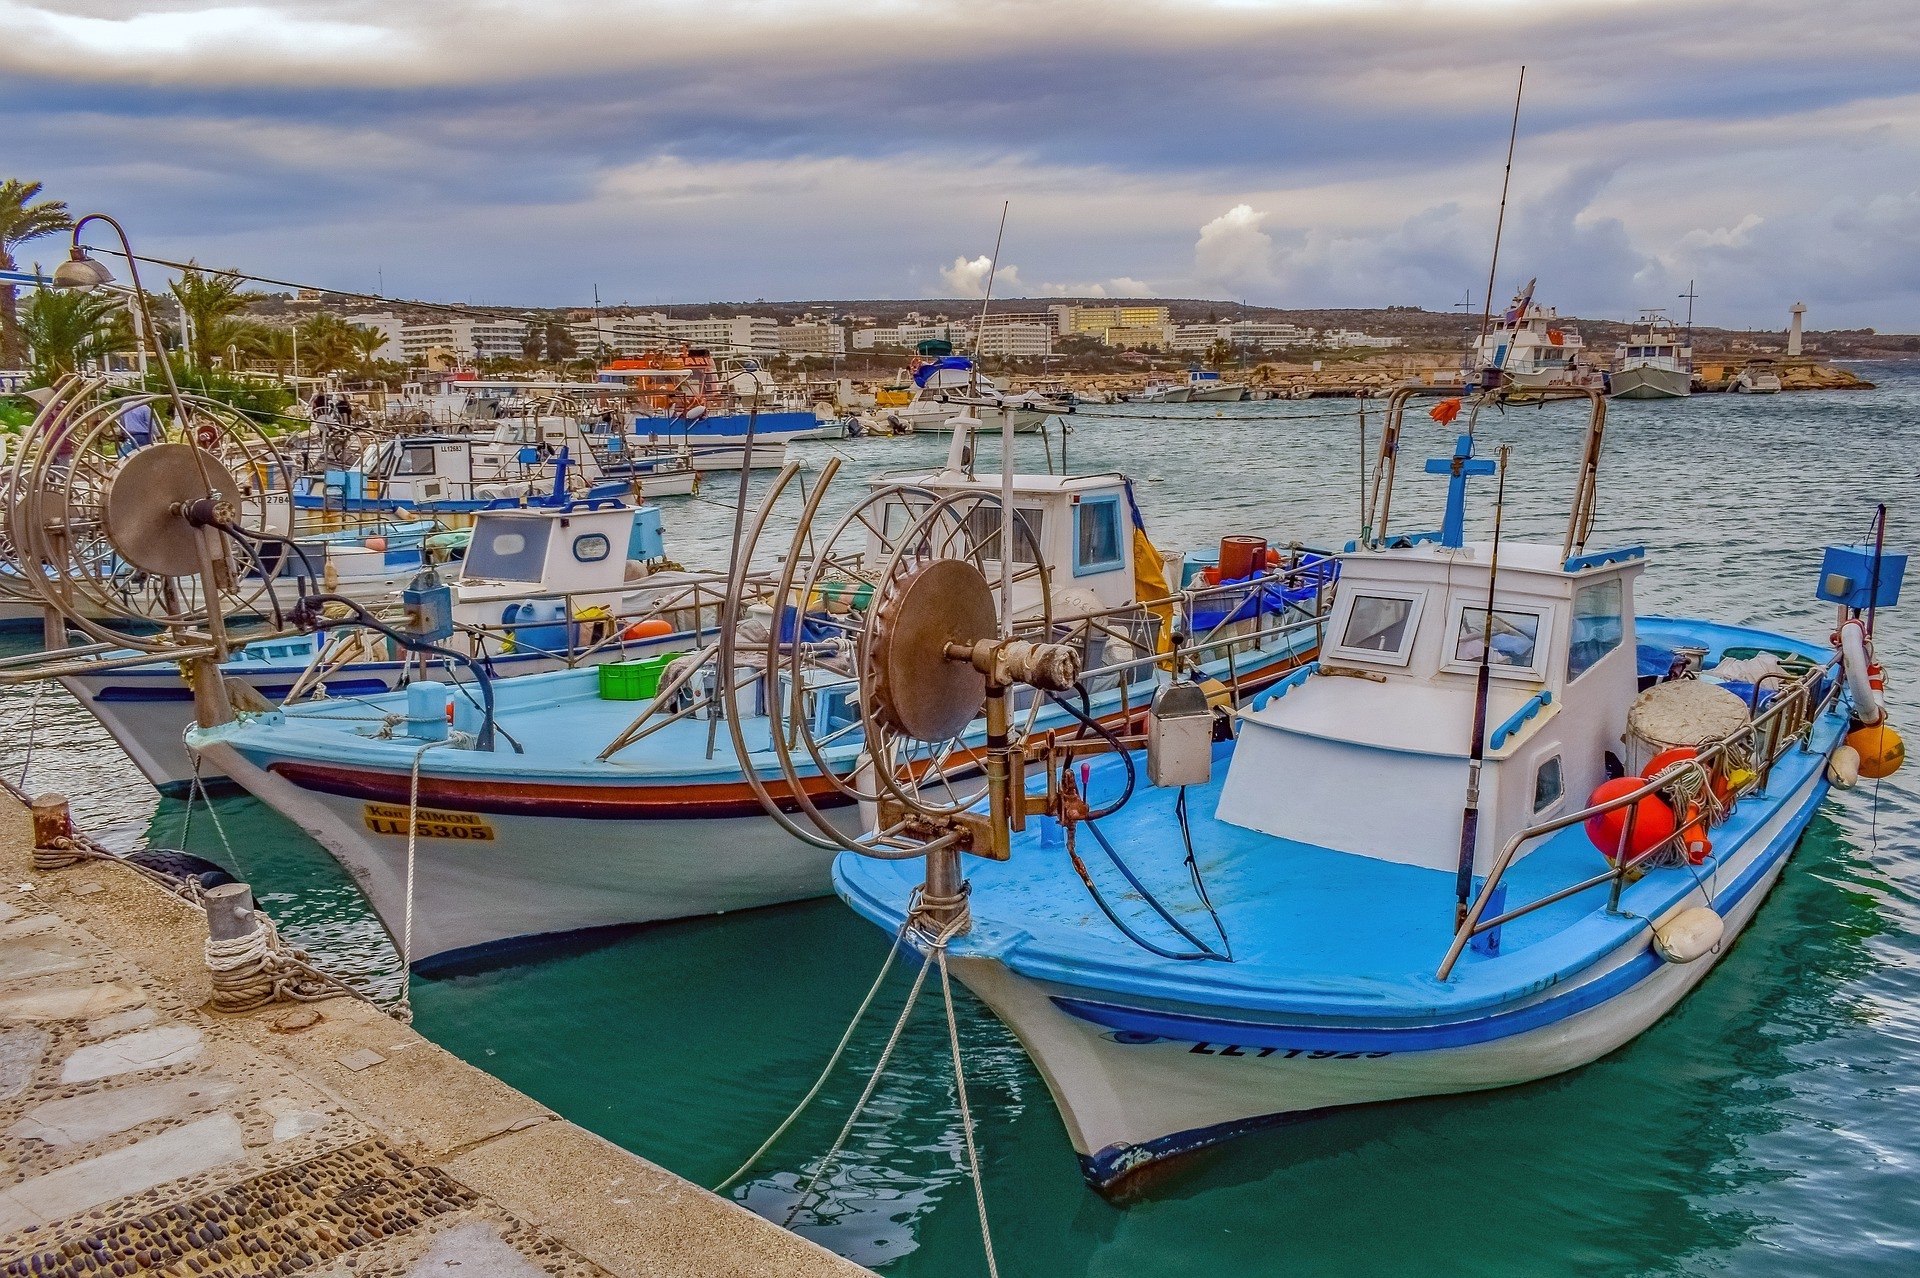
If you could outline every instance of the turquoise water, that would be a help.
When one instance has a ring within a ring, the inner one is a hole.
[[[1009,1035],[962,992],[961,1027],[1001,1270],[1013,1274],[1556,1272],[1802,1274],[1877,1272],[1920,1263],[1920,1126],[1912,1115],[1920,1080],[1920,772],[1825,803],[1775,895],[1709,982],[1634,1045],[1571,1075],[1504,1092],[1375,1107],[1241,1140],[1183,1163],[1146,1200],[1121,1210],[1087,1192],[1042,1081]],[[412,986],[421,1031],[585,1125],[697,1181],[716,1183],[789,1111],[824,1060],[884,956],[883,939],[831,900],[650,929],[520,966]],[[1823,636],[1831,616],[1810,596],[1821,543],[1862,533],[1876,499],[1894,506],[1894,540],[1920,550],[1920,367],[1867,366],[1879,391],[1613,405],[1594,544],[1647,543],[1642,610],[1675,610]],[[1136,477],[1154,536],[1165,546],[1201,545],[1240,530],[1343,543],[1358,520],[1359,432],[1346,402],[1090,409],[1070,441],[1075,467],[1120,466]],[[948,1275],[984,1270],[943,1033],[932,1003],[908,1030],[891,1071],[818,1202],[795,1223],[812,1238],[892,1275]],[[188,842],[253,881],[285,929],[336,969],[391,998],[399,980],[391,947],[330,858],[250,798],[223,798],[219,831],[200,807]],[[96,832],[175,844],[185,810],[138,785],[93,722],[52,692],[41,698],[29,787],[68,789]],[[1482,420],[1482,441],[1513,443],[1508,533],[1559,537],[1578,438],[1568,410],[1529,408]],[[829,1146],[879,1052],[908,976],[899,972],[833,1084],[739,1193],[755,1210],[783,1219],[812,1161]],[[1881,621],[1896,723],[1920,738],[1920,576],[1906,606]],[[1435,527],[1441,491],[1415,464],[1450,450],[1449,431],[1410,426],[1394,525]],[[931,462],[940,445],[920,438],[802,446],[812,462],[841,450],[850,479]],[[668,503],[670,547],[687,563],[712,562],[724,545],[729,513],[715,504]],[[1,767],[18,779],[32,699],[0,693]]]

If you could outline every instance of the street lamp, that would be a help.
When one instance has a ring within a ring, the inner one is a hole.
[[[72,226],[69,258],[54,268],[52,282],[53,288],[86,292],[113,284],[114,276],[110,269],[87,252],[81,241],[82,232],[89,222],[105,222],[118,236],[129,268],[142,353],[148,340],[154,340],[163,375],[177,418],[184,420],[188,414],[165,350],[159,347],[148,298],[138,274],[137,262],[124,229],[116,219],[104,213],[89,213],[76,220]]]

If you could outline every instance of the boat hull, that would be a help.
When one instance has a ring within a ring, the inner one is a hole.
[[[255,760],[223,741],[211,741],[202,749],[209,762],[307,831],[347,869],[415,970],[429,974],[560,934],[724,913],[829,894],[831,853],[791,838],[760,810],[747,787],[678,786],[610,787],[598,802],[556,790],[542,800],[535,787],[495,787],[495,802],[443,798],[424,784],[414,850],[412,908],[408,909],[407,779],[374,774],[325,776]],[[833,811],[850,831],[858,821],[858,809],[850,805]]]
[[[1241,386],[1221,386],[1204,389],[1195,388],[1188,393],[1188,402],[1229,403],[1241,402],[1247,398],[1247,389]]]
[[[952,970],[1016,1034],[1048,1083],[1089,1183],[1103,1192],[1118,1192],[1130,1177],[1160,1160],[1322,1111],[1405,1098],[1492,1089],[1533,1081],[1580,1067],[1625,1045],[1656,1022],[1711,971],[1769,893],[1828,786],[1818,766],[1807,773],[1773,814],[1716,868],[1714,907],[1725,919],[1725,940],[1714,952],[1690,964],[1665,964],[1650,949],[1650,931],[1600,959],[1581,977],[1467,1022],[1432,1025],[1333,1023],[1290,1025],[1224,1015],[1220,1009],[1141,1005],[1093,990],[1023,977],[995,958],[955,954]]]
[[[1624,368],[1610,375],[1610,396],[1617,399],[1663,399],[1688,397],[1691,392],[1691,375],[1684,370],[1659,368],[1645,365]]]

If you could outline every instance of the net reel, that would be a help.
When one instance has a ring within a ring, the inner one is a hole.
[[[806,501],[771,595],[749,606],[741,597],[746,571],[776,503],[798,471],[792,464],[781,471],[734,559],[720,655],[728,725],[744,771],[767,811],[791,833],[815,846],[889,859],[928,858],[928,885],[922,901],[932,923],[949,926],[966,912],[958,858],[962,851],[1004,860],[1012,832],[1050,799],[1027,795],[1022,746],[1041,698],[1031,697],[1023,724],[1013,704],[1017,688],[1066,692],[1080,677],[1080,651],[1050,641],[1054,623],[1048,569],[1030,528],[1010,513],[1001,494],[980,488],[944,492],[914,484],[887,485],[866,493],[822,538],[813,531],[840,466],[831,460]],[[770,747],[781,777],[775,788],[757,775],[741,723],[739,691],[756,679],[764,680]],[[816,712],[819,696],[843,697],[852,714],[840,722]],[[861,816],[860,830],[851,834],[828,810],[853,805]],[[848,767],[844,739],[859,731],[858,766]]]
[[[270,438],[246,415],[219,401],[193,395],[112,395],[102,380],[70,377],[57,384],[27,431],[6,474],[7,499],[0,511],[0,532],[21,573],[13,583],[99,643],[168,655],[203,653],[219,660],[248,638],[276,630],[282,606],[299,593],[288,583],[275,585],[278,560],[262,554],[263,544],[284,547],[292,526],[291,475]],[[151,442],[136,448],[122,417],[141,405],[155,410]]]

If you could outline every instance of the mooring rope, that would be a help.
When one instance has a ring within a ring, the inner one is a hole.
[[[715,1193],[723,1193],[732,1187],[779,1141],[817,1097],[839,1062],[883,984],[904,940],[908,925],[904,921],[887,952],[879,971],[821,1072],[799,1103],[760,1146],[731,1174],[713,1188]]]
[[[957,1098],[969,1168],[973,1187],[989,1278],[998,1278],[997,1262],[992,1241],[982,1173],[974,1133],[964,1075],[954,1003],[944,938],[934,952],[940,971],[956,1086]]]

